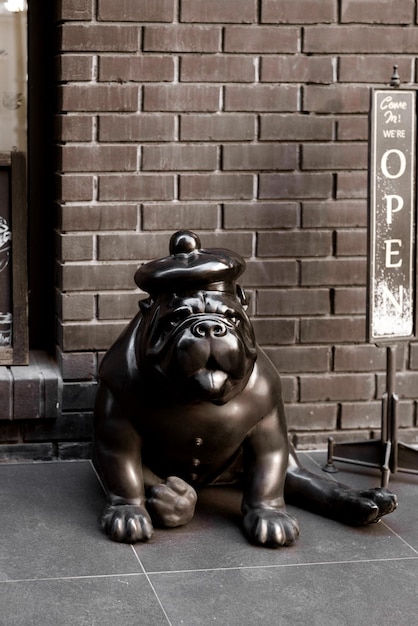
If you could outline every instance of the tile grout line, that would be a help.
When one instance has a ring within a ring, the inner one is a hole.
[[[418,550],[416,549],[411,545],[400,535],[390,527],[390,525],[382,520],[380,520],[380,523],[384,525],[387,528],[399,539],[407,546],[416,554],[418,555]]]
[[[368,563],[394,562],[399,561],[418,561],[418,552],[416,556],[412,556],[365,559],[333,561],[325,561],[293,563],[269,565],[254,565],[212,568],[184,569],[176,570],[146,571],[138,556],[136,556],[143,572],[91,575],[67,576],[28,578],[4,580],[0,580],[0,585],[5,585],[15,583],[61,581],[97,579],[135,577],[140,577],[145,576],[151,586],[164,613],[165,611],[149,577],[158,575],[211,572],[225,572],[229,571],[292,568],[319,566],[327,566],[347,564]]]
[[[150,575],[154,576],[162,574],[174,574],[212,572],[220,572],[246,570],[250,570],[290,568],[294,568],[318,566],[327,566],[347,564],[368,563],[394,562],[397,561],[414,561],[418,560],[418,555],[416,556],[404,556],[384,558],[364,559],[333,561],[304,562],[300,563],[293,563],[269,565],[259,565],[237,566],[218,568],[183,569],[179,570],[172,570],[152,571],[146,572],[144,568],[144,573]]]
[[[130,546],[142,570],[143,574],[146,578],[164,615],[166,619],[169,626],[172,626],[172,623],[168,616],[166,611],[150,578],[141,560],[133,546]]]

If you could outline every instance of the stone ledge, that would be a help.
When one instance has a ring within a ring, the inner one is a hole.
[[[0,366],[0,420],[15,420],[45,418],[56,418],[61,414],[62,406],[62,397],[63,383],[59,367],[47,353],[40,351],[30,351],[29,366]]]

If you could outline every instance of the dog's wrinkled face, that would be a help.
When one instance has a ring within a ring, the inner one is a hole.
[[[179,400],[185,402],[209,401],[219,404],[227,402],[241,391],[250,377],[256,357],[255,339],[251,324],[238,295],[202,290],[179,295],[163,295],[154,301],[150,301],[141,306],[144,316],[141,323],[140,340],[137,349],[138,361],[146,367],[148,373],[153,372],[164,378],[164,383]]]

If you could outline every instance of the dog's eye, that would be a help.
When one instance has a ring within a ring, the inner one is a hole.
[[[236,326],[238,327],[241,322],[241,319],[235,311],[231,310],[226,310],[225,313],[226,318],[232,323]]]
[[[172,328],[175,327],[182,322],[189,316],[191,312],[188,307],[183,307],[179,309],[178,309],[171,314],[168,320],[168,323]]]

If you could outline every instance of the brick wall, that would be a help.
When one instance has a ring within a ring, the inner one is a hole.
[[[396,62],[403,82],[411,84],[416,80],[416,51],[418,47],[417,8],[415,0],[120,0],[61,0],[57,24],[59,51],[57,58],[59,110],[56,119],[57,305],[57,345],[64,379],[63,416],[52,428],[45,425],[34,436],[63,442],[61,454],[72,454],[67,432],[87,441],[99,358],[137,310],[138,293],[132,277],[139,263],[168,254],[168,238],[175,229],[187,227],[198,232],[205,246],[231,247],[248,260],[244,283],[252,297],[251,311],[258,339],[283,376],[289,426],[299,447],[322,445],[331,433],[339,439],[369,438],[380,425],[380,400],[385,384],[386,350],[366,343],[367,116],[370,84],[387,85]],[[403,441],[418,441],[416,402],[418,386],[418,344],[399,344],[397,355]]]

